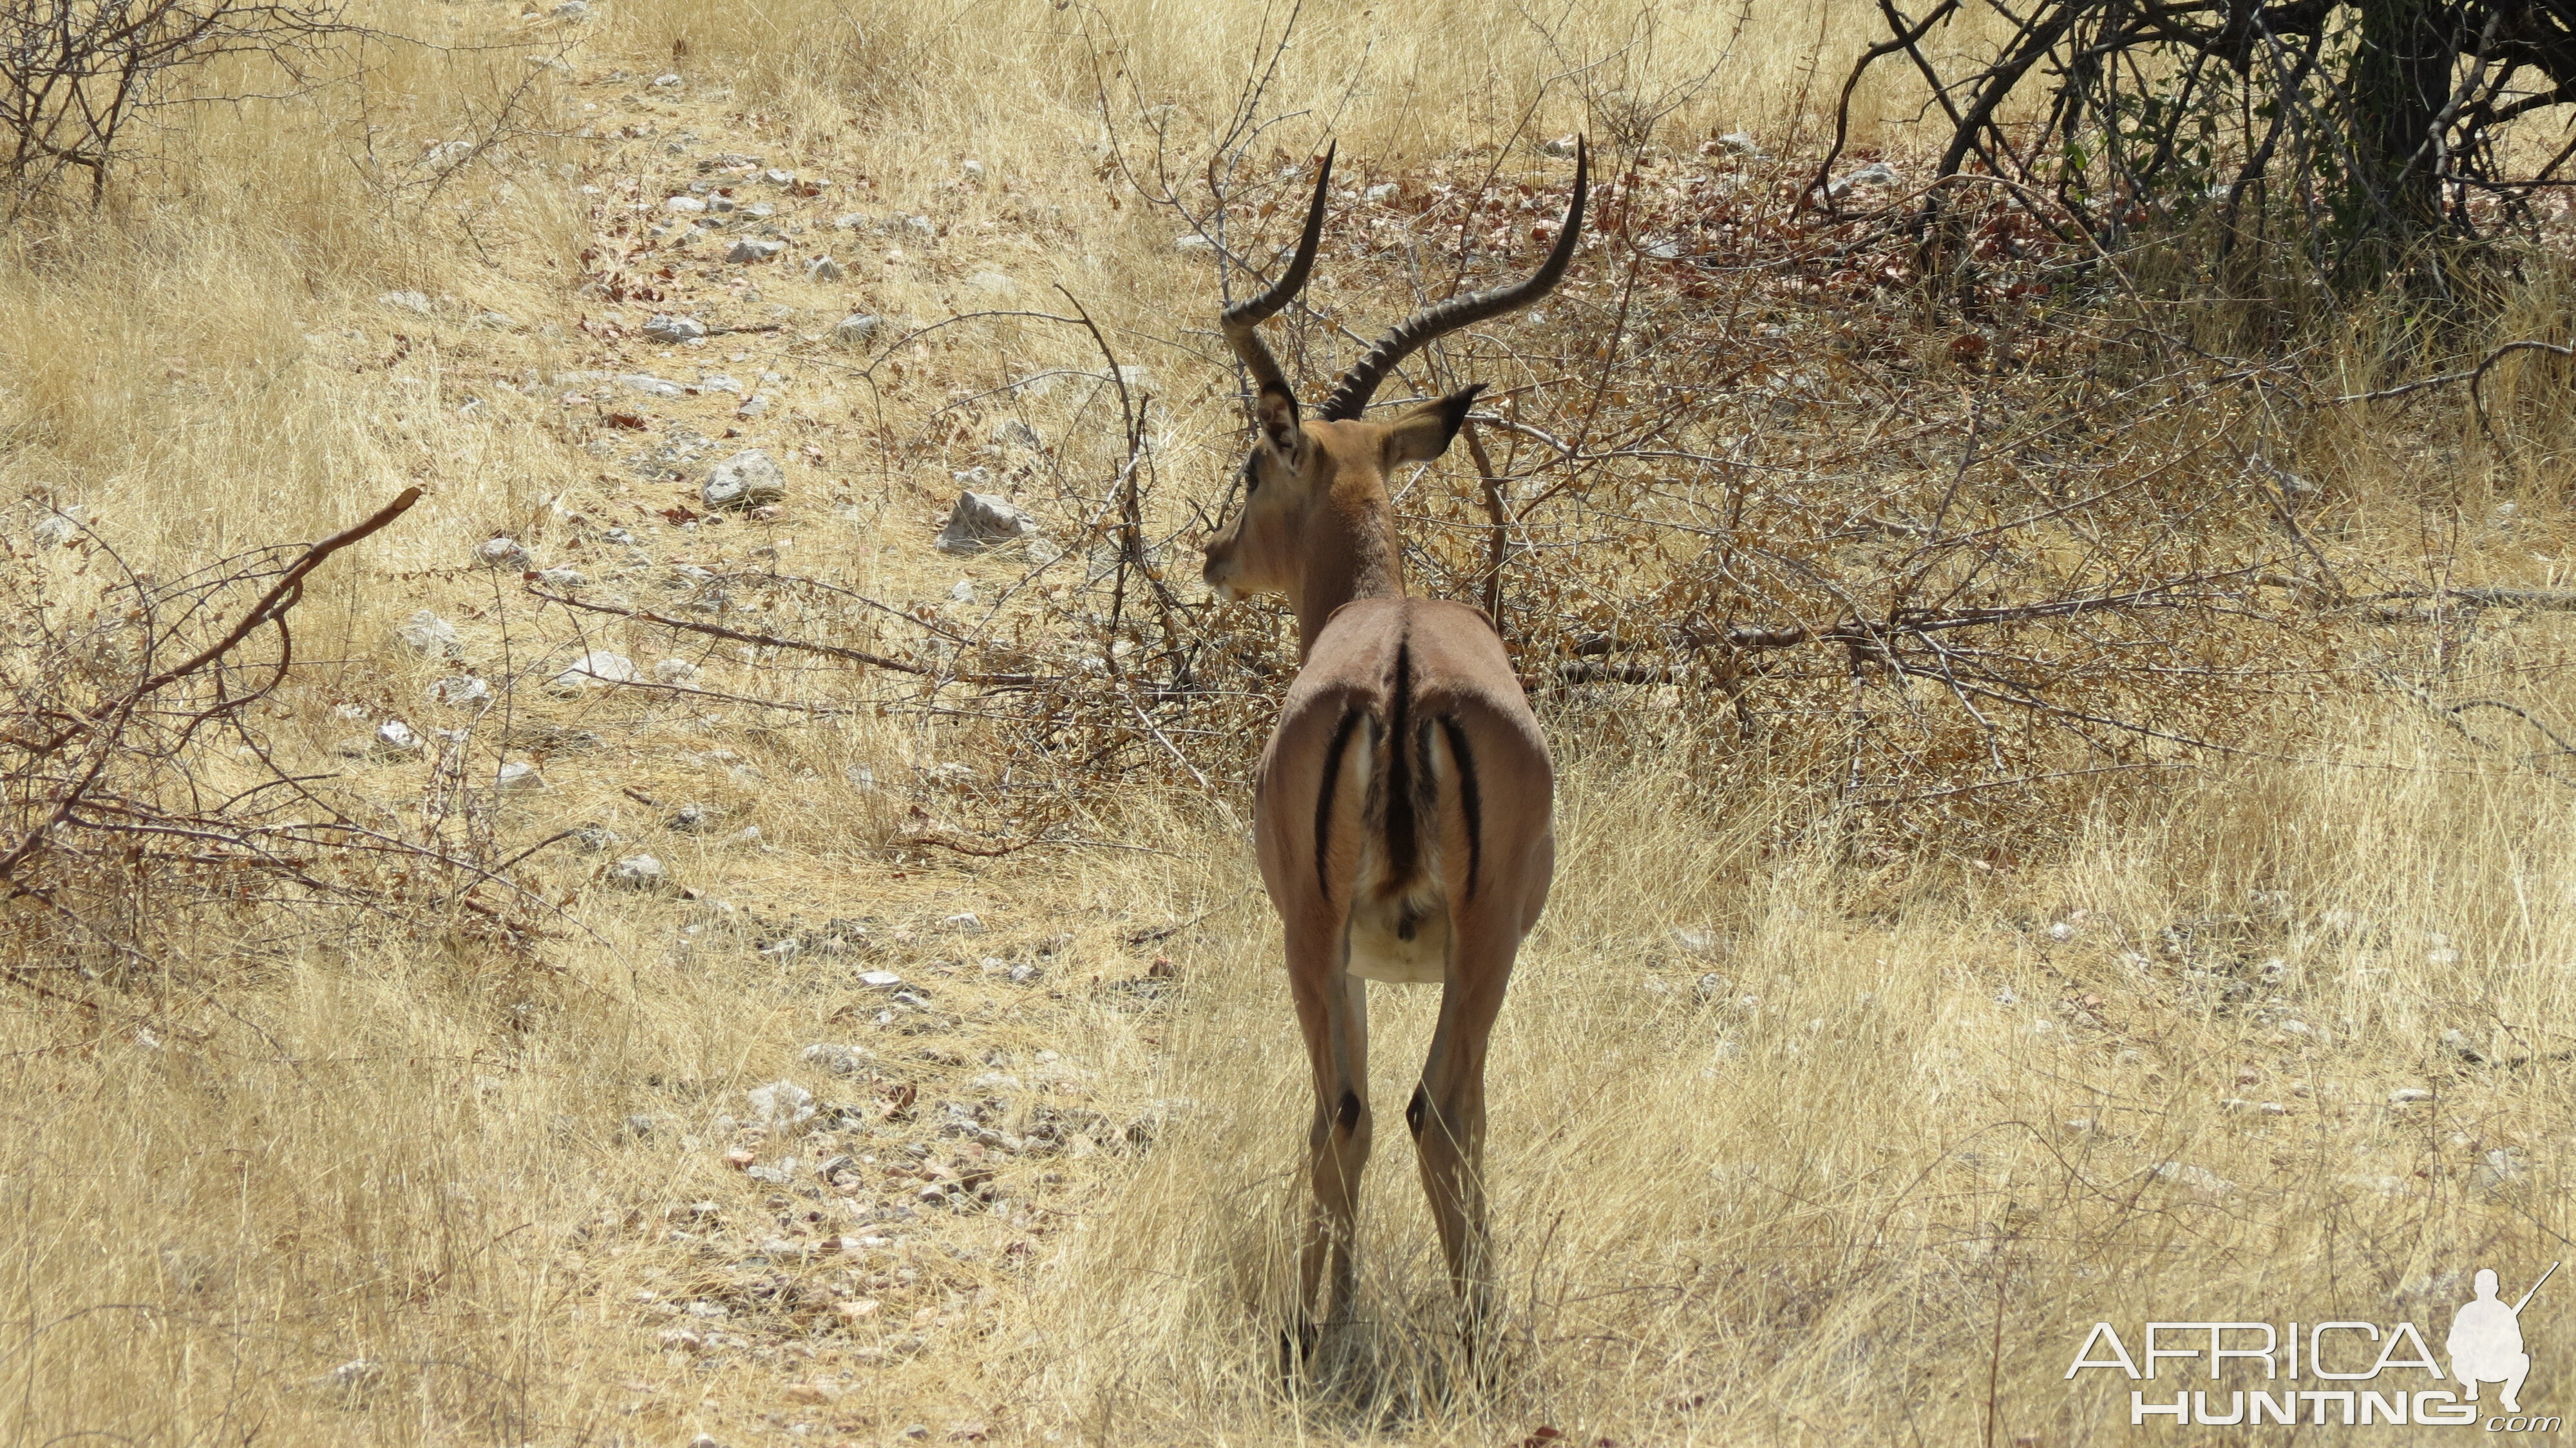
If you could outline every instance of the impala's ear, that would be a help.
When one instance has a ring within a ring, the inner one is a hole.
[[[1284,462],[1294,463],[1303,435],[1298,406],[1293,396],[1282,388],[1264,386],[1256,401],[1257,422],[1263,439]]]
[[[1385,442],[1386,466],[1429,461],[1443,455],[1454,439],[1484,385],[1477,382],[1449,396],[1421,406],[1390,427]]]

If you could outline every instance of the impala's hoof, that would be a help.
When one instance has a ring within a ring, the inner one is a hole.
[[[1281,1331],[1279,1340],[1282,1379],[1293,1379],[1313,1360],[1320,1344],[1320,1331],[1313,1323],[1307,1322]]]

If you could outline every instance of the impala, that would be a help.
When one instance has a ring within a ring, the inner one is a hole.
[[[1579,145],[1571,204],[1546,262],[1523,283],[1428,306],[1390,331],[1341,378],[1316,418],[1307,420],[1258,326],[1303,289],[1317,251],[1333,155],[1325,154],[1298,250],[1276,285],[1222,313],[1223,332],[1255,381],[1257,437],[1242,468],[1242,508],[1205,546],[1204,581],[1222,598],[1283,592],[1297,617],[1301,665],[1257,771],[1255,832],[1262,877],[1283,925],[1290,987],[1311,1062],[1314,1102],[1308,1171],[1313,1198],[1300,1255],[1298,1344],[1314,1346],[1318,1290],[1329,1258],[1334,1320],[1352,1317],[1356,1204],[1373,1130],[1367,1091],[1366,981],[1439,984],[1444,994],[1428,1057],[1405,1114],[1470,1345],[1490,1309],[1482,1163],[1486,1048],[1521,941],[1542,912],[1553,872],[1552,761],[1498,633],[1481,611],[1457,602],[1409,597],[1387,484],[1395,468],[1440,457],[1463,425],[1481,383],[1378,423],[1362,419],[1373,393],[1394,365],[1438,336],[1527,305],[1550,291],[1566,270],[1581,228],[1589,160]]]

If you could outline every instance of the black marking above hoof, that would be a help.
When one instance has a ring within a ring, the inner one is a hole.
[[[1336,1114],[1338,1127],[1346,1132],[1355,1130],[1362,1112],[1362,1104],[1355,1091],[1347,1090],[1343,1093]]]
[[[1407,1106],[1405,1115],[1409,1131],[1417,1140],[1421,1135],[1427,1118],[1428,1108],[1427,1089],[1419,1083]]]

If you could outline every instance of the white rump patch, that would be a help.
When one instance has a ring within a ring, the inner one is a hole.
[[[1430,911],[1416,918],[1409,941],[1398,934],[1402,901],[1363,906],[1355,911],[1349,925],[1348,973],[1358,978],[1396,984],[1444,984],[1450,924],[1445,907],[1436,901],[1427,902]]]

